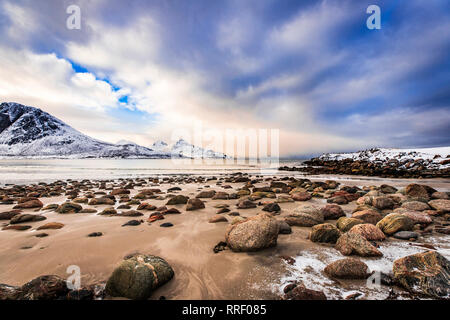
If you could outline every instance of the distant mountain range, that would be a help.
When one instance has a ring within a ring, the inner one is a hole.
[[[144,158],[161,159],[174,157],[183,158],[226,158],[224,154],[192,145],[182,139],[178,141],[171,147],[163,141],[156,141],[151,148],[141,146],[129,141],[122,140],[115,144],[104,142],[90,137],[76,130],[57,118],[40,109],[15,103],[0,103],[0,157],[29,158]]]

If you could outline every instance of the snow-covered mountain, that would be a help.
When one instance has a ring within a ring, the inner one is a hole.
[[[37,108],[14,103],[0,103],[0,157],[41,158],[170,158],[173,154],[164,150],[156,150],[138,145],[128,141],[121,141],[117,144],[107,143],[90,137],[81,133],[55,117]],[[174,156],[183,156],[177,152]]]
[[[376,148],[350,153],[337,153],[333,154],[327,153],[320,156],[319,159],[324,161],[337,160],[351,159],[354,161],[367,161],[376,163],[397,162],[401,165],[399,167],[408,169],[421,166],[429,168],[441,169],[449,167],[448,161],[450,154],[450,147],[439,147],[435,148],[422,148],[406,149],[384,148]]]

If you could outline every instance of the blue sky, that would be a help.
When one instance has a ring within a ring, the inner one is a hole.
[[[112,142],[124,139],[148,146],[158,139],[169,140],[174,128],[189,127],[201,120],[204,127],[222,130],[230,128],[271,128],[280,130],[280,151],[283,156],[318,154],[322,152],[357,150],[374,146],[401,147],[446,146],[450,144],[450,2],[445,0],[379,1],[354,0],[302,1],[251,0],[243,1],[104,1],[57,1],[0,0],[0,99],[34,105],[54,114],[79,130],[100,139]],[[82,30],[66,29],[66,7],[75,3],[81,8]],[[381,30],[368,30],[366,26],[366,9],[371,3],[381,7]]]

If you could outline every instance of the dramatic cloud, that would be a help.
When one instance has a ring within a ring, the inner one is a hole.
[[[382,29],[370,31],[365,27],[366,9],[370,1],[253,1],[197,1],[188,3],[135,1],[44,1],[42,5],[36,2],[0,0],[0,99],[31,104],[50,112],[82,131],[101,139],[113,142],[124,139],[147,145],[160,138],[169,140],[175,129],[192,130],[193,124],[201,122],[205,129],[280,128],[281,154],[287,156],[316,154],[321,152],[351,150],[375,146],[436,146],[449,144],[450,110],[449,84],[450,14],[448,1],[438,0],[431,3],[416,0],[400,5],[382,1]],[[73,3],[79,4],[82,14],[82,30],[65,29],[66,7]]]

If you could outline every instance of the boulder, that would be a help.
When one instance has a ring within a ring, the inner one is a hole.
[[[433,221],[431,217],[427,214],[423,212],[409,210],[407,211],[401,213],[401,214],[408,217],[409,218],[413,221],[413,224],[419,224],[425,226],[431,224]]]
[[[428,202],[429,205],[434,209],[442,213],[446,213],[450,212],[450,200],[440,199],[436,199]]]
[[[228,200],[229,198],[229,194],[225,192],[216,192],[216,193],[212,198],[212,200]],[[250,193],[250,191],[247,192]]]
[[[88,205],[114,205],[115,203],[115,201],[107,197],[102,197],[98,198],[94,198],[89,201]]]
[[[282,210],[281,209],[280,206],[276,203],[269,203],[265,205],[262,210],[268,212],[273,212],[277,213]]]
[[[204,190],[206,191],[201,191],[200,193],[196,195],[196,198],[210,198],[215,197],[213,196],[217,193],[216,192],[215,190]]]
[[[224,216],[218,215],[219,216],[215,216],[211,218],[210,218],[208,222],[210,223],[227,222],[229,221]]]
[[[399,231],[410,231],[414,224],[412,220],[406,216],[402,214],[397,213],[393,213],[386,216],[375,225],[382,230],[386,235],[391,235]]]
[[[171,280],[174,276],[174,272],[170,265],[163,259],[159,257],[151,255],[136,254],[125,259],[113,272],[109,278],[106,285],[105,290],[108,295],[115,297],[124,297],[136,300],[144,300],[149,298],[154,290]]]
[[[373,241],[381,241],[385,239],[385,235],[379,228],[372,224],[359,224],[354,226],[347,232],[350,233],[355,233],[360,235],[366,239],[366,240]]]
[[[344,279],[366,279],[369,275],[368,270],[368,266],[363,262],[357,259],[353,258],[347,258],[335,261],[325,267],[324,272],[329,276],[333,278]]]
[[[372,205],[376,208],[380,210],[390,209],[394,209],[393,208],[395,204],[393,200],[391,198],[383,196],[378,196],[380,197],[374,197],[372,200]]]
[[[20,293],[18,295],[16,299],[19,300],[56,300],[59,298],[63,297],[67,294],[69,290],[67,286],[66,280],[63,279],[55,275],[45,275],[34,279],[29,282],[25,284],[19,289]]]
[[[352,214],[352,218],[360,219],[361,220],[367,223],[374,224],[374,225],[378,223],[383,217],[381,214],[374,210],[367,209],[367,210],[358,211]]]
[[[418,200],[422,199],[427,201],[429,198],[429,196],[427,190],[424,186],[417,184],[409,184],[405,189],[405,194],[409,197],[414,199],[418,199]]]
[[[325,295],[322,291],[318,291],[310,289],[308,289],[302,285],[297,285],[285,293],[284,300],[327,300],[326,296]]]
[[[41,221],[46,219],[46,217],[41,215],[27,214],[18,214],[11,218],[10,223],[11,224],[16,224],[20,223],[29,222]]]
[[[309,239],[313,242],[331,243],[335,244],[338,239],[341,235],[341,233],[337,227],[335,225],[327,223],[323,223],[325,224],[320,224],[313,226],[309,235]]]
[[[338,196],[334,196],[328,199],[327,200],[328,203],[332,203],[341,205],[346,204],[349,202],[347,198],[343,195],[336,195]]]
[[[344,217],[340,217],[342,218],[339,218],[336,224],[337,227],[340,231],[345,232],[349,231],[353,226],[364,223],[364,221],[360,219]]]
[[[1,212],[0,215],[0,220],[9,220],[13,217],[23,212],[20,210],[11,210],[9,211]]]
[[[439,299],[442,298],[450,298],[450,261],[436,251],[428,251],[423,253],[418,253],[395,260],[393,264],[393,272],[395,281],[412,293],[424,295]]]
[[[288,223],[284,221],[280,220],[279,221],[279,234],[291,234],[292,232],[292,230]]]
[[[126,189],[115,189],[113,190],[112,190],[110,194],[114,196],[117,195],[126,195],[130,194],[130,190]]]
[[[187,211],[191,211],[205,208],[205,205],[203,201],[197,198],[192,198],[194,199],[189,199],[187,203],[186,209]]]
[[[35,199],[20,203],[13,207],[13,209],[26,209],[37,208],[41,208],[43,207],[43,203],[38,199]]]
[[[393,236],[394,238],[404,240],[417,239],[419,236],[419,234],[415,232],[409,231],[400,231],[393,234]]]
[[[325,220],[329,219],[333,220],[338,219],[345,216],[345,214],[343,210],[339,205],[335,204],[329,204],[324,207],[320,209],[320,210],[323,215]]]
[[[56,222],[51,222],[46,224],[45,224],[37,228],[37,230],[54,229],[60,229],[64,227],[64,224]]]
[[[434,192],[433,194],[432,192],[431,198],[434,199],[445,199],[443,200],[449,199],[449,195],[447,193],[443,192]]]
[[[338,240],[336,244],[335,248],[343,254],[343,255],[348,256],[354,254],[365,257],[379,257],[383,254],[376,248],[370,242],[360,235],[355,233],[344,233]]]
[[[288,216],[284,220],[290,225],[296,226],[311,227],[315,225],[323,223],[324,219],[323,215],[317,207],[310,205],[306,205],[295,208],[290,214],[289,212]]]
[[[166,204],[166,205],[170,205],[185,204],[187,203],[189,198],[185,196],[181,195],[177,195],[168,200],[170,201],[168,201]]]
[[[273,218],[270,214],[263,213],[256,216],[235,223],[229,226],[226,231],[225,238],[228,245],[234,252],[249,251],[257,251],[266,248],[276,246],[279,229],[279,224],[277,220]]]
[[[237,206],[238,209],[245,209],[256,208],[257,204],[247,199],[246,199],[239,201],[239,202]]]
[[[408,202],[404,202],[401,206],[401,208],[404,208],[409,210],[418,211],[428,210],[431,209],[429,205],[426,203],[418,201],[406,201]]]
[[[291,197],[294,201],[307,201],[311,199],[312,197],[310,193],[306,192],[297,192],[292,194]]]
[[[121,216],[134,217],[143,216],[143,214],[142,213],[135,210],[130,210],[128,211],[124,211],[119,214]]]
[[[58,206],[57,210],[55,211],[61,214],[68,214],[77,213],[81,211],[82,210],[82,206],[78,204],[74,203],[67,202]]]

